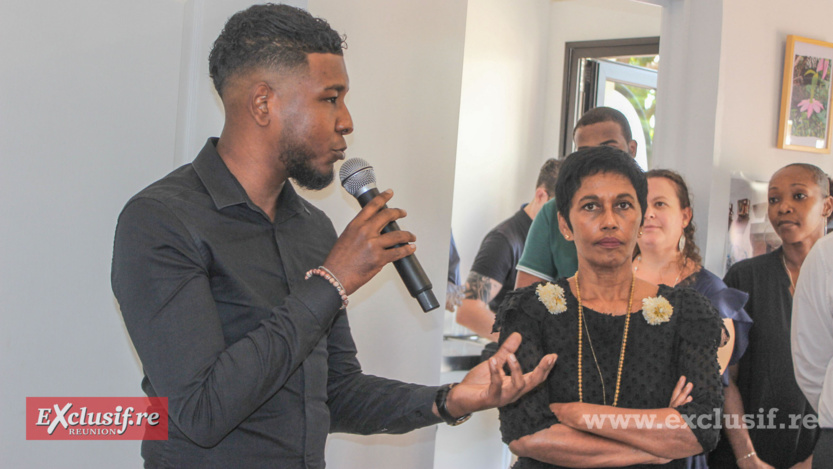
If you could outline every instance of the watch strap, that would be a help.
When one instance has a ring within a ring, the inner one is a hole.
[[[457,418],[453,417],[448,410],[447,405],[447,399],[451,389],[459,383],[454,383],[441,386],[438,391],[435,400],[439,415],[445,423],[451,426],[456,426],[461,424],[468,420],[472,415],[469,413]]]

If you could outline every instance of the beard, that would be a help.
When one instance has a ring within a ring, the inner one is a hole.
[[[334,170],[323,173],[315,169],[311,163],[315,156],[313,151],[306,145],[300,142],[289,133],[284,133],[281,139],[285,142],[279,156],[280,161],[285,165],[289,177],[295,180],[297,184],[306,189],[313,190],[320,190],[325,188],[330,185],[334,178]]]

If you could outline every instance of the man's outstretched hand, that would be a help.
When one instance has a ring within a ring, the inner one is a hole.
[[[450,414],[455,417],[482,410],[506,405],[513,402],[543,382],[555,364],[558,355],[552,354],[544,356],[534,370],[524,374],[514,354],[523,340],[517,331],[507,338],[493,357],[473,368],[460,383],[451,390],[447,398],[447,408]],[[510,372],[508,377],[504,371],[504,365],[508,365]]]

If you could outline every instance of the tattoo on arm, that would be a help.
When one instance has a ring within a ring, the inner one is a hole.
[[[480,300],[487,304],[496,297],[500,290],[502,285],[498,281],[473,271],[468,276],[465,286],[464,298],[469,299]]]

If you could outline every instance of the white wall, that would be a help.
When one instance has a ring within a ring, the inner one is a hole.
[[[635,3],[629,0],[525,0],[510,2],[495,0],[469,1],[462,89],[452,225],[461,258],[461,275],[466,276],[482,239],[488,231],[531,199],[538,171],[545,159],[559,156],[559,132],[562,102],[565,42],[652,36],[659,36],[661,9],[655,6]]]
[[[777,149],[776,145],[780,112],[782,82],[786,38],[790,33],[833,43],[833,31],[830,27],[830,20],[833,16],[833,3],[828,0],[805,0],[794,2],[782,2],[775,0],[734,0],[723,2],[723,25],[721,47],[717,131],[719,138],[715,153],[713,178],[715,186],[711,200],[708,261],[715,265],[724,263],[723,249],[715,249],[724,245],[729,199],[729,179],[734,172],[741,171],[752,179],[767,181],[776,170],[790,163],[803,162],[816,165],[829,174],[833,174],[833,162],[829,153],[823,154]],[[757,12],[754,22],[749,20],[748,12],[754,8]]]
[[[116,217],[129,196],[172,169],[184,3],[161,0],[142,2],[106,2],[83,0],[75,2],[3,2],[0,13],[0,131],[2,223],[0,230],[0,285],[3,301],[0,334],[0,416],[0,458],[4,467],[113,467],[140,467],[139,442],[70,442],[26,441],[24,413],[26,396],[140,396],[141,371],[131,349],[110,289],[109,272]]]
[[[718,94],[720,77],[721,33],[723,0],[673,0],[663,10],[663,16],[660,49],[661,63],[659,68],[654,149],[655,167],[675,169],[686,179],[693,198],[694,217],[697,244],[701,249],[706,267],[722,276],[722,271],[716,261],[711,261],[709,248],[714,247],[714,256],[719,257],[723,246],[722,241],[712,240],[709,231],[709,219],[712,208],[729,204],[713,195],[721,189],[712,177],[712,164],[717,146]],[[723,228],[725,232],[727,215],[724,211]]]
[[[419,2],[309,0],[310,12],[327,19],[334,28],[347,36],[348,48],[344,54],[351,83],[347,100],[356,129],[348,139],[348,157],[361,157],[373,164],[380,187],[394,189],[391,205],[407,209],[409,216],[399,224],[417,235],[417,256],[432,281],[437,298],[444,304],[458,120],[466,14],[466,0],[426,0]],[[350,320],[364,370],[369,373],[418,383],[437,384],[439,380],[443,308],[425,314],[410,297],[392,266],[387,266],[378,276],[351,298]],[[376,467],[431,468],[434,460],[434,426],[404,435],[367,437],[332,434],[327,447],[328,468]],[[358,210],[358,202],[337,186],[316,194],[304,193],[331,216],[338,230],[342,229]]]
[[[499,0],[469,1],[460,105],[459,132],[456,157],[458,170],[455,178],[452,226],[461,259],[461,275],[465,278],[483,237],[494,225],[513,214],[522,204],[531,200],[538,169],[545,158],[541,151],[545,103],[541,98],[547,86],[547,41],[549,26],[550,0],[525,0],[510,2]]]
[[[251,0],[184,0],[185,8],[181,34],[182,47],[181,60],[179,64],[179,79],[176,122],[176,139],[174,151],[174,166],[177,167],[192,161],[204,145],[208,136],[219,136],[224,120],[224,112],[221,101],[215,90],[208,71],[208,56],[215,40],[228,18],[236,12],[258,2]],[[285,0],[276,2],[306,8],[307,0]]]
[[[722,41],[720,66],[721,74],[719,104],[723,117],[719,122],[720,144],[716,162],[718,168],[727,171],[742,170],[751,176],[768,179],[774,171],[787,164],[798,162],[813,163],[829,173],[833,172],[833,161],[829,155],[777,149],[776,144],[780,111],[782,80],[786,39],[790,33],[833,43],[833,31],[830,27],[830,20],[833,16],[833,3],[828,0],[804,0],[796,2],[784,2],[776,0],[733,0],[724,2]],[[752,8],[759,11],[754,21],[748,21],[749,12]]]
[[[119,211],[131,195],[193,157],[208,135],[219,135],[222,113],[207,77],[207,51],[228,16],[252,2],[237,0],[156,0],[145,2],[82,2],[4,2],[0,10],[0,153],[4,163],[0,178],[3,223],[0,232],[0,287],[4,300],[0,333],[0,414],[4,419],[0,441],[0,459],[5,467],[142,467],[138,442],[69,442],[25,441],[25,396],[140,396],[141,369],[129,343],[110,288],[109,276],[114,228]],[[419,254],[440,298],[444,296],[465,17],[465,1],[420,3],[373,2],[350,5],[318,0],[311,8],[349,36],[351,48],[346,55],[353,86],[349,101],[358,130],[351,139],[351,155],[361,155],[375,164],[381,184],[396,188],[395,204],[409,209],[410,217],[402,224],[419,235]],[[390,267],[352,299],[351,315],[360,356],[369,372],[425,383],[438,383],[442,312],[423,314]],[[329,448],[330,467],[384,467],[392,460],[403,461],[402,467],[431,467],[434,428],[405,436],[338,441]],[[336,227],[342,228],[357,210],[356,203],[335,186],[312,198],[333,216]]]
[[[833,4],[825,0],[808,0],[788,3],[775,0],[673,0],[665,10],[661,47],[662,61],[658,96],[656,148],[664,166],[680,170],[687,179],[694,194],[695,218],[699,230],[698,243],[705,252],[705,266],[720,275],[723,271],[731,173],[741,171],[750,178],[767,181],[774,171],[787,164],[801,162],[816,164],[828,173],[833,172],[833,162],[828,155],[776,149],[786,35],[794,34],[833,42],[828,20],[833,14]]]

